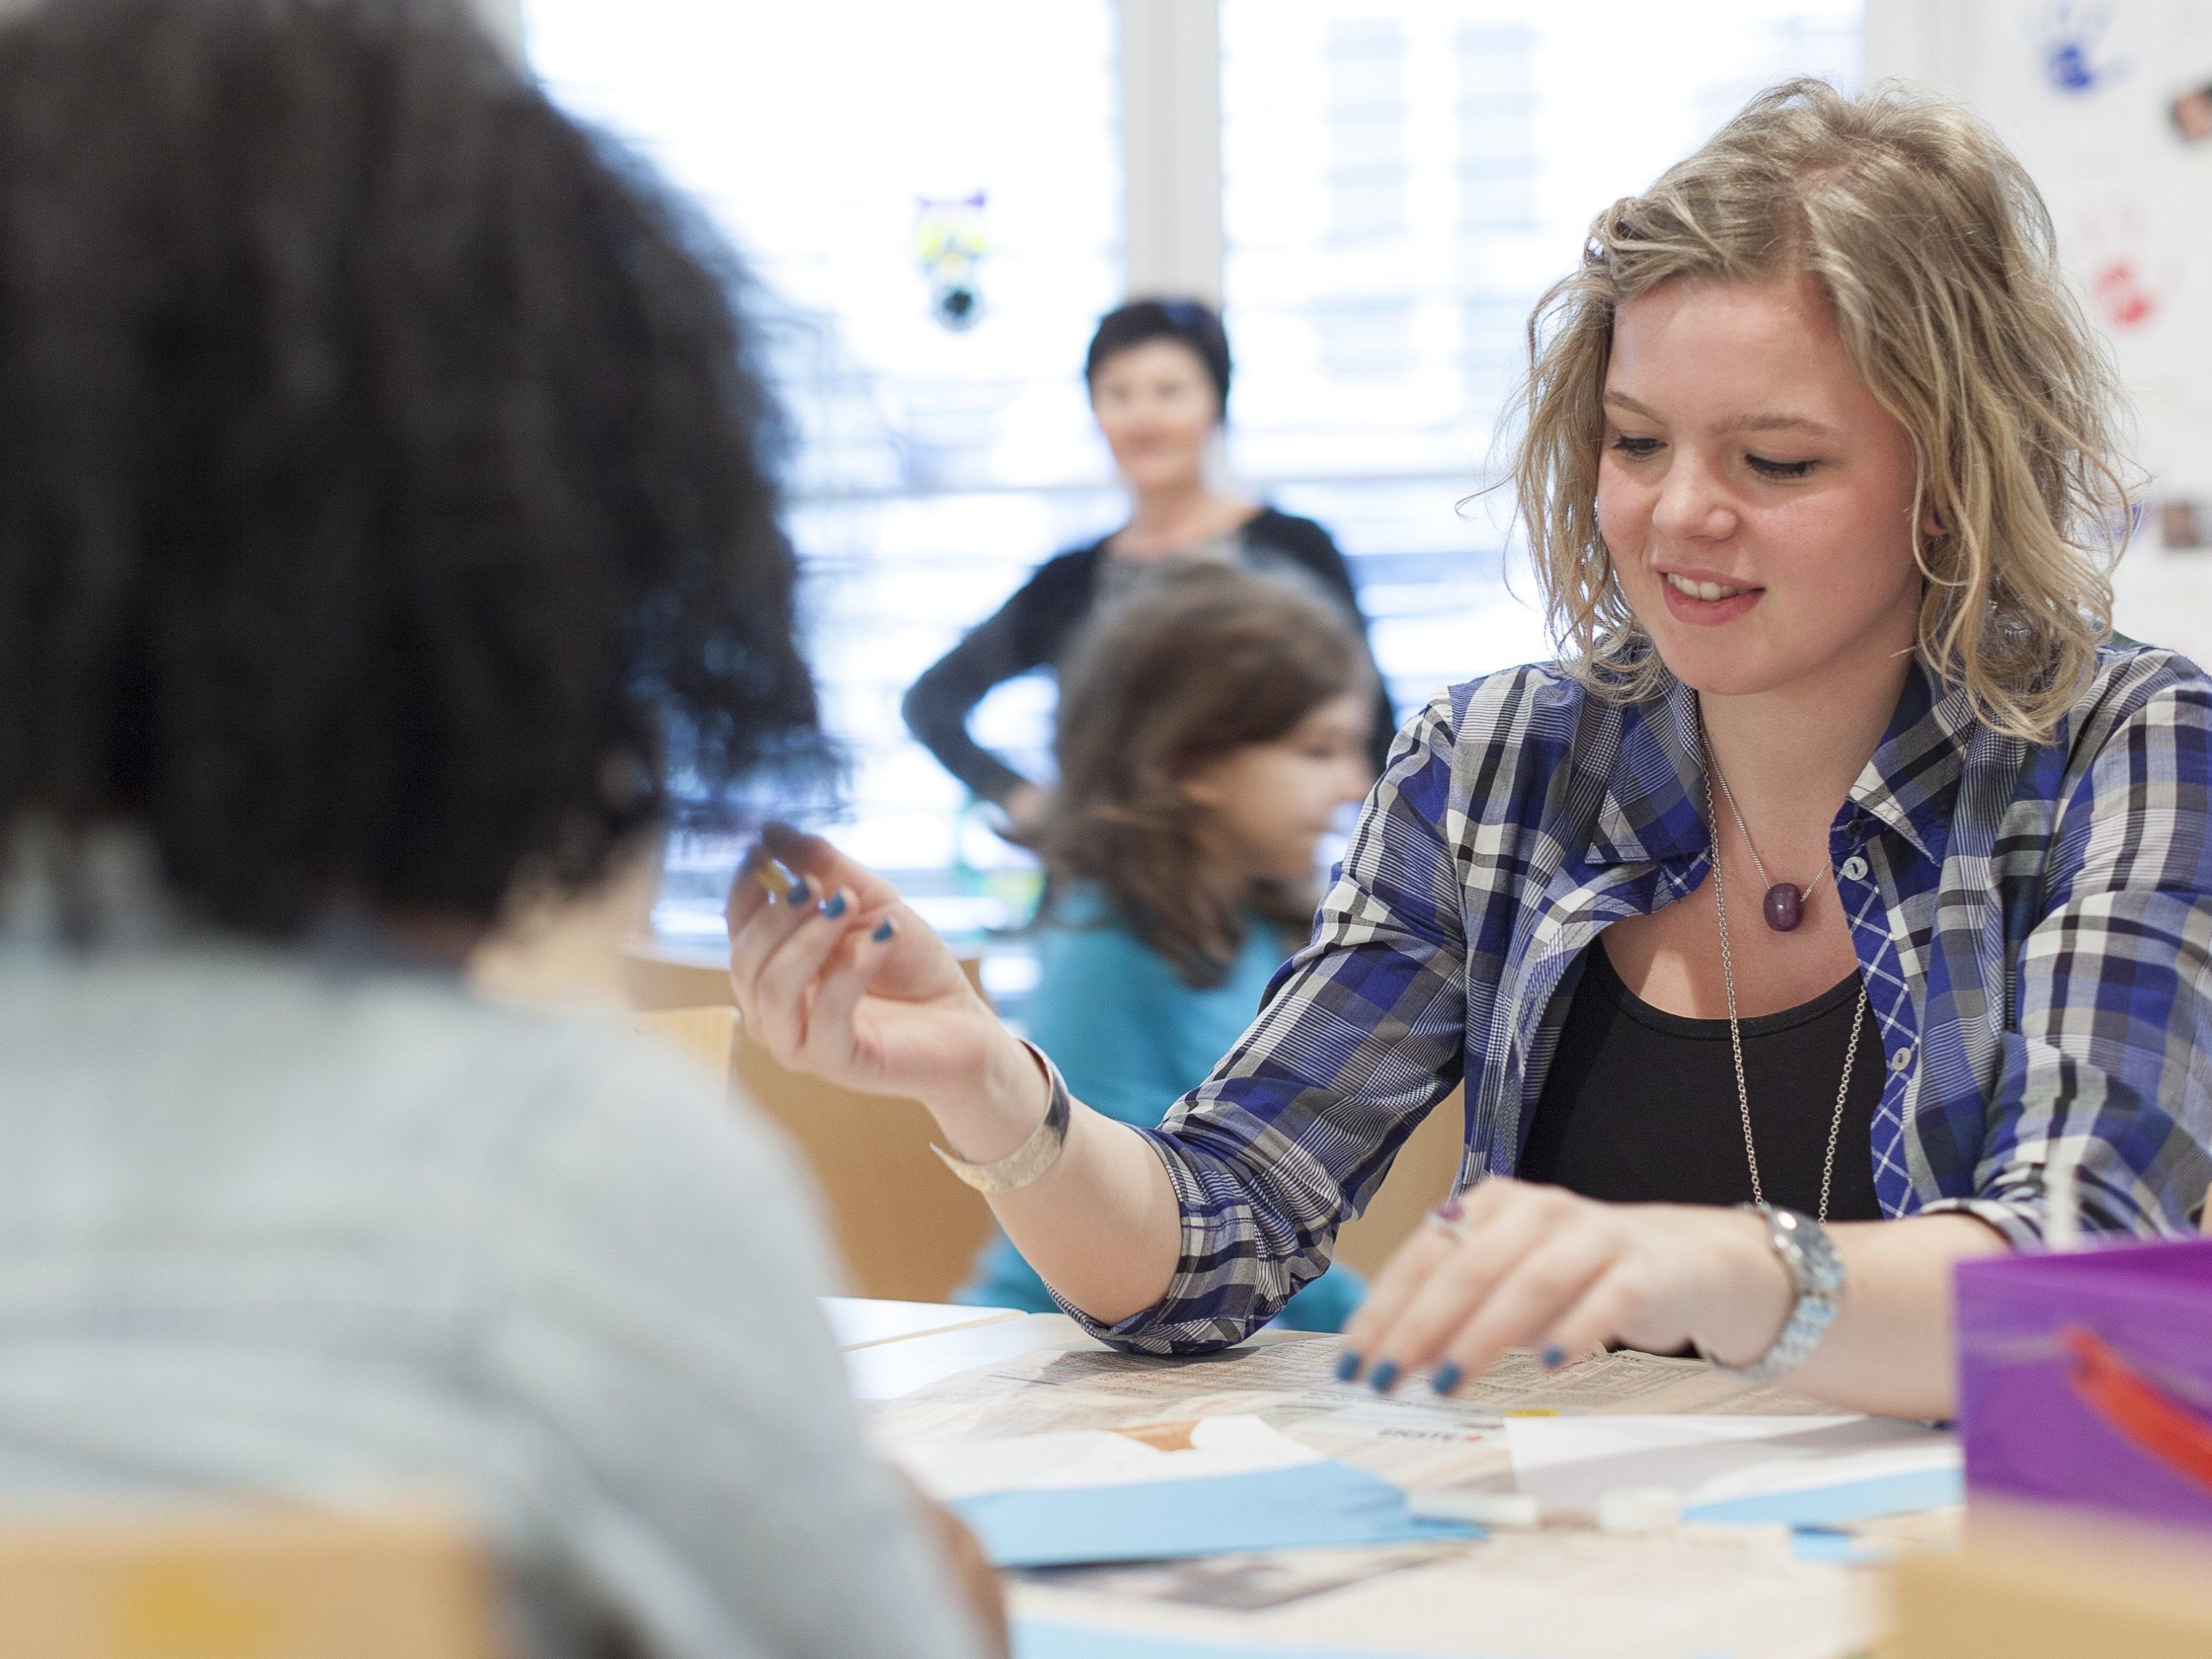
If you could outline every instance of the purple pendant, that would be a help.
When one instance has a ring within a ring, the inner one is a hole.
[[[1765,896],[1763,908],[1765,919],[1771,930],[1782,933],[1793,932],[1801,923],[1802,913],[1802,892],[1795,884],[1782,882],[1771,886]]]

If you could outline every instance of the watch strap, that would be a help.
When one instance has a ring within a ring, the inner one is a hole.
[[[1845,1275],[1842,1261],[1821,1224],[1802,1213],[1759,1203],[1743,1206],[1762,1215],[1768,1225],[1770,1246],[1791,1277],[1796,1299],[1778,1336],[1765,1353],[1746,1365],[1736,1366],[1720,1362],[1698,1344],[1698,1352],[1717,1370],[1749,1382],[1767,1382],[1788,1374],[1805,1359],[1825,1334],[1838,1310]]]

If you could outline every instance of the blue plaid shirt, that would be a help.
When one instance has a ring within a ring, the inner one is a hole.
[[[1887,1069],[1867,1153],[1887,1216],[1966,1211],[2021,1243],[2040,1237],[2047,1166],[2075,1163],[2083,1229],[2148,1237],[2183,1233],[2212,1181],[2212,680],[2174,653],[2117,643],[2051,743],[2038,747],[1991,732],[1916,665],[1884,738],[1832,823],[1831,854]],[[1339,1224],[1359,1212],[1418,1121],[1464,1079],[1468,1090],[1462,1182],[1514,1170],[1589,946],[1611,922],[1652,912],[1698,888],[1711,862],[1695,696],[1678,684],[1643,704],[1609,703],[1549,665],[1505,671],[1444,692],[1401,734],[1304,946],[1276,976],[1259,1017],[1207,1081],[1179,1102],[1152,1139],[1181,1199],[1181,1264],[1161,1304],[1096,1334],[1146,1352],[1200,1350],[1242,1340],[1326,1267]]]

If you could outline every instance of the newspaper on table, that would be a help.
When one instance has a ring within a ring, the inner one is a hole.
[[[1724,1650],[1734,1659],[1835,1659],[1870,1647],[1881,1626],[1879,1589],[1865,1574],[1796,1559],[1786,1528],[1675,1527],[1656,1534],[1620,1537],[1571,1521],[1524,1532],[1501,1528],[1480,1544],[1258,1553],[1199,1561],[1022,1573],[1012,1589],[1014,1611],[1025,1617],[1202,1640],[1431,1654],[1541,1653],[1561,1659],[1689,1659]],[[871,1407],[872,1432],[885,1449],[1085,1430],[1139,1431],[1153,1444],[1173,1444],[1176,1429],[1224,1414],[1249,1414],[1304,1444],[1415,1491],[1443,1487],[1514,1490],[1508,1419],[1547,1414],[1825,1416],[1833,1408],[1726,1376],[1701,1363],[1621,1351],[1550,1372],[1529,1352],[1513,1352],[1449,1399],[1414,1384],[1390,1396],[1335,1378],[1340,1343],[1315,1337],[1262,1342],[1208,1356],[1159,1358],[1097,1350],[1041,1350],[972,1370]]]
[[[1510,1455],[1503,1426],[1509,1415],[1529,1413],[1583,1413],[1819,1414],[1828,1409],[1776,1389],[1731,1378],[1703,1364],[1626,1351],[1601,1355],[1554,1373],[1528,1352],[1513,1352],[1449,1399],[1413,1388],[1389,1396],[1334,1376],[1341,1345],[1323,1337],[1241,1347],[1211,1355],[1164,1358],[1102,1351],[1041,1351],[962,1374],[872,1410],[874,1436],[894,1455],[902,1444],[992,1439],[1084,1429],[1124,1430],[1188,1422],[1221,1414],[1252,1414],[1303,1443],[1409,1488],[1511,1478]]]

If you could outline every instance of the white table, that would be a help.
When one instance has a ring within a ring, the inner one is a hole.
[[[834,1297],[823,1298],[823,1309],[839,1349],[847,1352],[1021,1317],[1018,1310],[963,1305]]]

